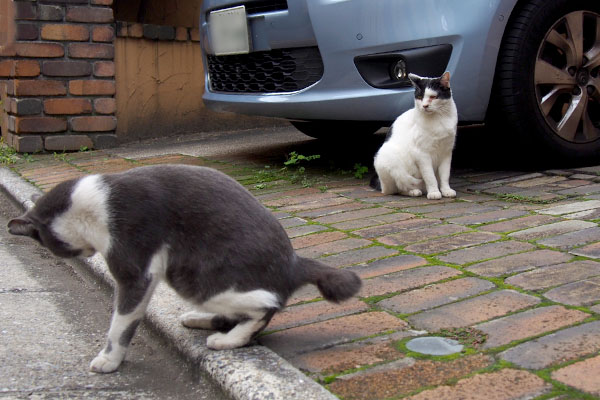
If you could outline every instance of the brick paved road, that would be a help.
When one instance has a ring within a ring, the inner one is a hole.
[[[293,166],[254,164],[247,160],[231,159],[209,160],[177,154],[138,159],[125,159],[103,152],[32,156],[11,166],[21,176],[45,190],[66,179],[90,173],[120,171],[145,164],[180,163],[212,166],[228,173],[250,189],[281,220],[299,254],[317,258],[335,267],[354,269],[365,281],[360,297],[336,307],[321,300],[316,289],[308,286],[295,294],[286,310],[275,317],[260,340],[343,399],[385,399],[389,398],[432,399],[600,398],[600,203],[600,167],[532,172],[455,170],[452,181],[459,198],[433,201],[422,198],[385,196],[368,189],[366,177],[358,180],[350,174],[305,163],[305,172]],[[462,338],[467,347],[459,355],[436,357],[410,352],[404,345],[409,338],[428,334]]]

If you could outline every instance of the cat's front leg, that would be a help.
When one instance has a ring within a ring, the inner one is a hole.
[[[142,282],[131,284],[118,284],[116,305],[111,322],[106,345],[90,364],[90,371],[98,373],[108,373],[116,371],[124,359],[131,340],[144,314],[152,294],[159,280],[151,276]]]
[[[456,191],[450,188],[449,181],[450,177],[451,165],[452,154],[451,153],[443,159],[440,164],[438,171],[440,179],[440,188],[442,196],[452,198],[456,197]]]
[[[442,199],[442,194],[439,189],[433,166],[432,160],[428,157],[421,157],[417,162],[422,177],[425,183],[427,194],[427,199]]]

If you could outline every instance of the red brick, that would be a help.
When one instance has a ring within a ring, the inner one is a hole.
[[[596,396],[600,396],[600,373],[600,355],[592,358],[573,364],[555,371],[552,374],[552,378],[563,383],[579,390]]]
[[[69,82],[69,93],[75,95],[114,95],[116,90],[114,81],[104,80],[74,80]]]
[[[407,400],[438,400],[442,399],[447,400],[478,399],[495,400],[535,398],[545,393],[550,392],[553,388],[551,384],[547,383],[541,378],[527,371],[511,369],[505,369],[495,372],[475,375],[469,378],[458,381],[455,385],[449,386],[441,386],[434,389],[424,391],[414,396],[408,397]]]
[[[187,41],[189,37],[188,34],[188,29],[185,27],[176,27],[176,35],[175,40],[178,41]]]
[[[75,77],[82,76],[89,76],[92,72],[92,67],[90,62],[86,61],[45,61],[42,65],[42,73],[47,76]]]
[[[3,60],[5,61],[0,61],[0,77],[9,77],[11,76],[15,60]]]
[[[34,20],[38,18],[37,9],[37,4],[32,2],[26,1],[22,2],[13,2],[15,14],[14,17],[17,20]]]
[[[600,275],[600,263],[589,260],[582,260],[569,263],[559,264],[538,268],[532,271],[524,272],[506,279],[506,283],[518,286],[527,290],[538,290],[568,283],[598,275]]]
[[[318,201],[325,199],[334,198],[339,196],[334,193],[323,193],[311,191],[309,194],[289,196],[284,197],[264,202],[264,205],[270,207],[279,207],[293,205]]]
[[[44,112],[47,114],[77,114],[92,113],[92,106],[91,101],[87,99],[71,98],[64,98],[60,99],[46,99],[44,102]]]
[[[368,308],[365,303],[357,299],[350,299],[350,300],[337,304],[325,301],[314,302],[285,308],[282,312],[276,314],[265,330],[269,331],[280,330],[322,321],[346,315],[367,311]]]
[[[99,23],[106,23],[113,22],[113,12],[111,8],[97,7],[77,6],[75,7],[68,7],[66,15],[66,20],[72,22]]]
[[[341,239],[348,237],[345,233],[337,231],[332,232],[328,232],[315,234],[302,237],[295,238],[291,240],[294,249],[300,249],[312,246],[319,244],[323,244]]]
[[[409,321],[415,327],[433,332],[443,328],[462,327],[468,326],[513,312],[538,304],[541,300],[535,297],[510,290],[501,290],[440,307],[432,310],[425,311],[419,314],[409,317]]]
[[[368,297],[390,293],[399,292],[419,287],[437,282],[446,279],[460,275],[460,272],[452,268],[441,266],[425,266],[427,267],[415,268],[383,276],[379,276],[372,279],[363,280],[363,286],[359,295],[362,297]]]
[[[488,338],[483,348],[491,348],[507,344],[513,341],[539,335],[543,333],[555,330],[582,321],[590,315],[580,311],[567,309],[561,306],[556,306],[542,307],[518,313],[481,324],[476,326],[476,328],[488,334]]]
[[[438,284],[428,285],[422,288],[409,291],[379,302],[378,305],[398,313],[407,314],[432,308],[456,301],[460,299],[476,295],[482,292],[495,288],[494,284],[488,281],[470,277],[462,279],[458,279]]]
[[[413,255],[400,255],[380,260],[364,265],[359,265],[346,268],[355,272],[363,279],[365,279],[397,272],[425,265],[427,264],[427,260]]]
[[[71,126],[74,131],[87,132],[98,132],[111,131],[116,129],[116,118],[111,116],[91,116],[89,117],[75,117],[71,119]]]
[[[402,330],[408,326],[406,322],[383,312],[370,312],[342,317],[312,324],[302,326],[281,331],[261,337],[260,342],[284,356],[303,353],[307,351],[326,348],[337,344],[346,343],[358,338],[365,337],[393,330]]]
[[[16,30],[15,39],[20,41],[33,40],[37,40],[39,35],[38,28],[37,24],[33,23],[18,23],[16,26]]]
[[[101,114],[114,114],[116,111],[116,100],[113,98],[101,98],[99,99],[95,99],[93,103],[95,112]]]
[[[37,96],[44,95],[48,96],[59,95],[65,95],[66,91],[65,82],[50,80],[20,80],[14,79],[14,94],[17,96]]]
[[[441,221],[437,219],[421,218],[415,218],[376,227],[363,229],[353,232],[356,235],[367,238],[373,238],[401,232],[405,231],[409,229],[414,229],[432,225],[441,223]]]
[[[114,46],[111,44],[103,44],[73,43],[68,45],[68,53],[71,58],[103,58],[110,59],[114,58]]]
[[[65,53],[63,45],[59,44],[51,43],[16,43],[15,45],[16,55],[23,57],[48,58],[63,57]]]
[[[16,51],[15,44],[16,43],[13,42],[0,46],[0,56],[3,57],[12,57],[16,56]]]
[[[58,24],[47,24],[42,26],[41,33],[41,38],[44,40],[69,41],[85,41],[89,40],[89,30],[86,26],[82,25]]]
[[[113,42],[115,35],[114,29],[109,26],[98,26],[93,28],[92,33],[92,40],[95,42]]]
[[[406,395],[422,387],[439,385],[451,380],[455,380],[493,364],[493,359],[487,355],[480,354],[447,361],[401,359],[397,361],[347,375],[339,376],[333,383],[329,385],[329,389],[345,400],[374,400],[395,398]],[[435,400],[446,400],[446,397],[440,397]]]
[[[128,24],[128,37],[137,38],[142,38],[143,36],[143,25],[139,23],[131,23],[133,24]]]
[[[114,77],[115,75],[115,63],[112,61],[100,61],[94,63],[94,76],[99,77]]]
[[[394,211],[388,208],[382,207],[376,207],[374,208],[369,208],[353,211],[343,212],[316,218],[315,222],[321,223],[328,224],[351,220],[359,219],[381,215],[390,213]]]
[[[304,257],[316,258],[326,254],[335,254],[369,245],[373,242],[364,239],[349,238],[335,241],[304,248],[297,251],[298,254]]]
[[[406,247],[405,250],[412,252],[418,253],[433,254],[457,249],[481,244],[494,241],[501,239],[501,236],[496,234],[485,232],[471,232],[443,238],[430,240],[425,242],[413,244]]]
[[[486,231],[495,232],[509,232],[532,227],[538,226],[557,221],[558,219],[554,217],[546,215],[532,215],[491,224],[483,226],[479,229]]]
[[[45,149],[51,151],[75,151],[85,147],[92,149],[93,147],[93,142],[87,135],[53,135],[45,138]],[[48,183],[52,186],[57,183],[66,180],[63,176]],[[75,177],[79,176],[77,172],[74,172]]]
[[[15,133],[31,133],[54,132],[59,132],[67,130],[67,121],[61,118],[47,117],[16,117],[16,126]]]
[[[551,365],[561,364],[566,362],[590,355],[596,355],[600,349],[600,321],[597,320],[576,326],[564,329],[536,339],[527,341],[509,349],[499,354],[500,358],[515,364],[520,367],[530,369],[541,369],[546,368]]]
[[[199,29],[197,28],[190,28],[190,35],[191,41],[197,42],[200,41]]]
[[[90,3],[90,4],[95,5],[99,5],[110,6],[113,4],[113,0],[91,0]]]
[[[398,339],[398,335],[390,335],[392,336],[378,337],[344,345],[335,346],[331,348],[307,353],[295,357],[290,360],[293,365],[305,371],[321,373],[323,375],[330,374],[374,364],[378,364],[384,362],[405,357],[394,346],[393,341]]]
[[[30,60],[16,60],[14,64],[13,69],[10,76],[17,77],[37,77],[40,73],[40,65],[38,61]]]

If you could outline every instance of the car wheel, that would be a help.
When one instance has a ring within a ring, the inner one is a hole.
[[[499,54],[489,114],[495,115],[494,125],[502,121],[506,132],[513,132],[519,140],[523,138],[529,149],[539,149],[540,145],[563,158],[580,160],[595,158],[600,154],[600,2],[580,0],[530,0],[521,3],[511,16],[507,26]]]
[[[382,124],[377,122],[357,121],[290,121],[293,126],[301,132],[308,136],[319,139],[326,140],[353,139],[360,140],[361,138],[374,133],[381,128]]]

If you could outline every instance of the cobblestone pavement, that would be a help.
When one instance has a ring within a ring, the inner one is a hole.
[[[332,266],[354,270],[365,280],[360,297],[336,306],[323,301],[314,287],[305,287],[295,294],[286,310],[273,319],[259,340],[342,399],[443,399],[600,398],[600,167],[532,172],[455,170],[451,185],[459,192],[456,199],[433,200],[383,195],[369,189],[366,175],[360,180],[360,165],[349,173],[315,162],[291,158],[287,166],[237,159],[206,159],[177,154],[134,159],[111,155],[110,150],[60,155],[29,156],[10,166],[13,170],[45,191],[62,181],[90,173],[114,172],[149,164],[180,163],[209,166],[222,170],[249,188],[281,221],[299,255],[317,258]],[[446,356],[429,356],[407,349],[406,341],[418,336],[442,336],[456,339],[465,346],[460,353]]]

